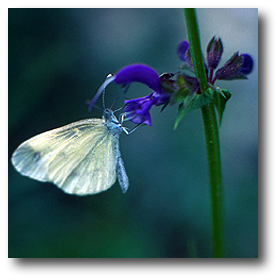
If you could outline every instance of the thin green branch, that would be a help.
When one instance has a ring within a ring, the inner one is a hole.
[[[202,53],[201,48],[198,26],[196,18],[196,13],[195,9],[191,8],[186,8],[185,10],[184,8],[185,21],[186,21],[188,37],[191,54],[192,59],[196,77],[199,79],[200,83],[201,92],[203,93],[208,87],[207,79],[206,77]]]
[[[209,177],[211,196],[212,219],[213,223],[213,257],[219,258],[223,256],[222,227],[222,179],[221,166],[220,149],[218,125],[216,115],[213,103],[211,103],[202,107],[201,108],[203,118],[207,153]],[[199,79],[201,92],[203,94],[208,89],[208,85],[206,76],[201,48],[199,33],[195,9],[184,9],[184,13],[187,27],[188,36],[191,53],[196,77]]]
[[[206,146],[208,162],[208,168],[210,184],[211,194],[212,215],[213,227],[213,253],[214,257],[219,258],[223,256],[223,242],[222,238],[223,234],[222,230],[223,226],[222,211],[223,211],[222,204],[223,199],[222,194],[222,176],[221,169],[220,148],[218,126],[214,107],[213,102],[207,105],[202,107],[201,110],[203,118],[205,135]]]

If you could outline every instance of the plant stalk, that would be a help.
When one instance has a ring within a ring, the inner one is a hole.
[[[220,153],[219,134],[218,127],[215,110],[212,102],[209,104],[202,107],[201,110],[203,118],[206,146],[208,162],[208,166],[209,178],[211,194],[212,218],[213,228],[213,254],[215,258],[221,258],[223,255],[223,242],[222,238],[223,234],[222,230],[223,226],[222,212],[223,208],[222,201],[223,200],[222,193],[222,183],[221,162]]]
[[[203,57],[201,50],[201,47],[198,26],[196,17],[196,13],[195,9],[191,8],[186,8],[188,9],[184,9],[185,21],[186,21],[188,37],[189,41],[189,45],[191,53],[192,60],[195,72],[196,77],[199,79],[201,92],[203,93],[208,87],[208,85],[204,66]]]
[[[220,259],[223,255],[222,228],[223,228],[222,223],[222,184],[221,161],[220,153],[219,132],[216,114],[213,103],[203,106],[201,109],[203,119],[207,154],[208,164],[209,180],[211,195],[212,221],[212,230],[213,256]],[[195,76],[199,79],[200,84],[200,88],[202,95],[208,88],[207,78],[205,71],[203,58],[200,41],[199,32],[196,16],[196,12],[194,8],[184,9],[184,13],[187,29],[190,49],[195,72]]]

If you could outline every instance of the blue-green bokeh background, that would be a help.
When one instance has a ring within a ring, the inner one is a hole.
[[[14,170],[10,162],[11,154],[21,142],[41,132],[85,118],[101,116],[101,112],[95,109],[88,113],[86,100],[91,98],[106,76],[129,64],[136,63],[146,63],[159,72],[176,72],[181,64],[176,55],[176,46],[179,41],[186,38],[186,30],[182,10],[178,9],[9,9],[9,190],[9,257],[211,257],[211,226],[208,179],[202,118],[199,110],[192,111],[182,120],[177,130],[173,130],[177,107],[168,107],[162,113],[158,108],[152,109],[152,127],[144,126],[129,136],[121,135],[121,150],[130,182],[129,191],[123,196],[117,183],[108,191],[94,196],[80,197],[67,195],[51,184],[38,182],[22,176]],[[224,45],[223,63],[236,51],[251,54],[255,62],[254,69],[248,80],[217,82],[217,86],[230,90],[233,95],[226,108],[220,133],[223,169],[225,233],[225,257],[258,257],[258,251],[258,13],[257,9],[197,9],[203,51],[214,34],[220,36]],[[131,86],[127,94],[128,98],[140,97],[151,92],[146,86],[136,84]],[[109,107],[122,90],[111,84],[106,90],[106,103]],[[120,98],[114,108],[123,104]]]

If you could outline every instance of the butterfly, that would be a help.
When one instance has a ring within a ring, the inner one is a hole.
[[[87,119],[72,123],[40,134],[22,143],[13,153],[11,161],[16,170],[23,175],[44,182],[52,182],[65,192],[69,194],[73,194],[81,196],[95,194],[109,189],[115,182],[117,177],[123,194],[128,190],[129,182],[121,155],[119,145],[119,137],[123,130],[127,135],[135,130],[135,128],[130,130],[122,126],[122,122],[118,120],[111,109],[104,109],[102,118]]]

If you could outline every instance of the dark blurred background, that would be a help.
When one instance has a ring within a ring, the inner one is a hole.
[[[94,196],[80,197],[65,194],[53,185],[32,180],[17,173],[10,163],[12,153],[20,143],[41,132],[85,118],[101,117],[101,111],[94,109],[88,113],[86,100],[91,99],[107,75],[115,72],[123,66],[134,63],[145,63],[154,68],[159,74],[163,72],[176,72],[181,64],[176,54],[176,47],[179,41],[187,38],[182,9],[9,9],[8,21],[9,81],[9,160],[9,257],[126,257],[130,258],[193,257],[211,257],[211,227],[208,178],[203,126],[200,110],[191,111],[181,122],[177,130],[172,130],[178,106],[168,107],[162,112],[157,108],[152,109],[152,127],[144,126],[129,136],[121,135],[120,147],[131,184],[128,191],[124,196],[117,183],[109,190]],[[233,95],[227,104],[220,133],[223,170],[225,234],[225,257],[253,258],[258,256],[258,15],[257,9],[197,9],[203,52],[213,35],[221,36],[225,48],[220,66],[236,51],[251,54],[254,60],[254,69],[248,80],[217,82],[216,85],[231,91]],[[147,95],[152,91],[143,85],[133,84],[127,93],[127,99]],[[111,84],[106,91],[106,106],[110,107],[116,97],[123,93],[119,86]],[[123,101],[120,97],[113,109],[123,106]]]

